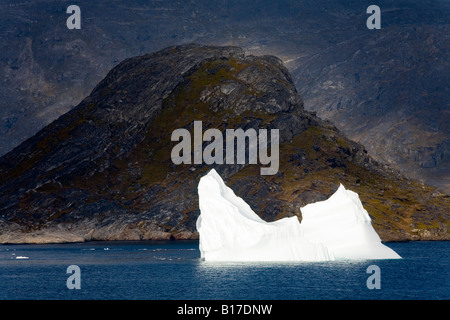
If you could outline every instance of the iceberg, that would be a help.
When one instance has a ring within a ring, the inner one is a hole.
[[[202,259],[206,261],[327,261],[339,259],[388,259],[401,258],[394,251],[382,244],[380,239],[372,227],[370,218],[360,202],[357,194],[345,189],[342,185],[335,194],[325,201],[314,203],[301,208],[303,219],[301,224],[297,217],[288,217],[272,222],[266,222],[257,215],[243,199],[235,195],[232,189],[226,186],[218,173],[213,168],[209,173],[201,178],[198,187],[200,214],[197,220],[196,225],[199,236],[199,247]]]
[[[301,225],[305,238],[314,243],[319,242],[326,246],[336,259],[397,259],[401,258],[396,252],[382,243],[380,238],[372,226],[371,219],[368,213],[364,208],[357,193],[347,189],[341,184],[337,191],[327,200],[309,204],[301,208],[302,216],[302,220]]]
[[[321,261],[333,259],[324,245],[309,243],[304,237],[297,217],[284,218],[274,222],[266,222],[259,217],[242,198],[236,196],[232,189],[228,188],[214,169],[205,176],[201,178],[198,186],[200,215],[197,221],[196,226],[199,233],[199,245],[202,258],[207,261]]]

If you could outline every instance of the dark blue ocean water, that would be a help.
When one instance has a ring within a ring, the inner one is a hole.
[[[277,300],[322,299],[450,299],[450,242],[412,242],[387,244],[404,258],[399,260],[344,261],[320,263],[212,263],[201,261],[197,241],[176,242],[96,242],[69,244],[39,245],[0,245],[0,299],[157,299],[254,300],[264,299]],[[66,280],[71,275],[65,272],[70,265],[79,265],[81,289],[67,289]],[[366,282],[370,275],[366,271],[371,264],[380,267],[380,289],[368,289]]]

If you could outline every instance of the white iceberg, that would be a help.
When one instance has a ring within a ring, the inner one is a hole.
[[[303,237],[301,228],[297,217],[286,218],[270,223],[264,221],[256,214],[244,200],[236,196],[232,190],[226,186],[215,170],[211,170],[207,175],[201,178],[198,187],[199,197],[200,215],[197,221],[197,227],[200,237],[200,249],[202,258],[208,261],[296,261],[300,260],[309,261],[320,261],[333,259],[328,252],[326,247],[319,243],[313,244],[306,241]]]
[[[302,220],[301,225],[305,238],[314,243],[320,242],[326,246],[336,259],[397,259],[401,258],[397,253],[388,247],[381,243],[381,240],[371,224],[371,219],[368,213],[364,208],[359,198],[358,194],[350,190],[346,190],[342,184],[341,184],[337,191],[327,200],[313,203],[301,208],[302,216]]]
[[[382,244],[380,239],[371,225],[370,218],[359,201],[357,194],[340,187],[338,191],[326,201],[315,203],[302,208],[303,220],[301,225],[296,217],[284,218],[274,222],[266,222],[257,215],[244,200],[237,196],[228,188],[214,169],[205,176],[201,178],[198,186],[200,215],[197,221],[197,229],[199,233],[199,246],[202,258],[206,261],[326,261],[338,259],[386,259],[401,258],[394,251]]]

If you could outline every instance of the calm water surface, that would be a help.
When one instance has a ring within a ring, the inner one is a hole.
[[[95,242],[71,244],[36,245],[0,245],[0,299],[180,299],[184,300],[195,299],[207,300],[250,299],[290,300],[305,299],[450,299],[450,242],[412,242],[387,244],[404,258],[400,260],[347,261],[312,263],[209,263],[201,260],[197,241],[176,242]],[[81,289],[68,290],[66,280],[71,274],[66,273],[68,265],[78,265],[82,274],[80,278]],[[370,265],[377,265],[380,269],[381,289],[368,290],[366,283],[370,275],[366,271]]]

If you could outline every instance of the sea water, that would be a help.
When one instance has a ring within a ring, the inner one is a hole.
[[[67,244],[35,245],[0,245],[0,299],[84,299],[219,300],[242,300],[359,299],[450,299],[450,242],[407,242],[386,244],[402,256],[402,260],[371,260],[351,261],[268,263],[230,263],[206,262],[201,260],[197,241],[174,241],[168,242],[134,241],[128,242],[94,242]],[[67,281],[73,274],[67,268],[72,265],[79,266],[79,289],[68,289]],[[380,288],[369,288],[370,277],[375,276],[369,267],[378,266],[377,280]]]

